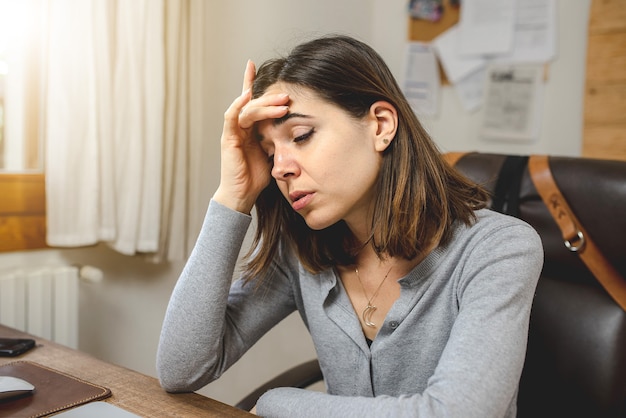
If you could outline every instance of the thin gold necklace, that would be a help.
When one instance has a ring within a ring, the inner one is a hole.
[[[362,312],[361,316],[365,325],[369,327],[376,328],[376,324],[372,322],[371,318],[377,309],[376,305],[372,305],[373,300],[375,299],[379,292],[383,284],[389,275],[393,267],[391,266],[371,298],[368,298],[365,288],[362,282],[359,274],[358,267],[355,266],[355,272],[358,280],[361,286],[365,296],[368,301],[367,305]]]

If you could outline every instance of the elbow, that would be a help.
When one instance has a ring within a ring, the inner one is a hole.
[[[171,362],[165,361],[160,357],[158,357],[156,367],[157,375],[160,386],[168,393],[180,393],[193,391],[189,383],[189,379],[185,376],[184,372]]]
[[[161,386],[164,390],[165,392],[174,394],[177,393],[183,393],[186,391],[181,390],[174,385],[172,383],[162,379],[158,379]]]
[[[220,363],[206,352],[184,350],[184,347],[164,344],[160,344],[157,350],[156,363],[156,370],[159,383],[164,390],[169,393],[180,393],[197,391],[218,378],[220,374],[219,369],[215,366]]]
[[[165,362],[157,361],[157,375],[160,386],[168,393],[184,393],[193,392],[200,389],[215,379],[211,378],[211,375],[203,372],[203,368],[191,363],[187,364]]]
[[[174,394],[179,393],[185,393],[194,392],[191,390],[187,389],[183,386],[179,385],[175,382],[172,382],[165,379],[159,378],[159,382],[161,386],[165,391],[165,392]]]
[[[180,377],[176,373],[172,373],[165,369],[161,368],[157,368],[157,373],[160,386],[168,393],[180,393],[193,391],[187,388],[188,387]]]
[[[158,378],[160,386],[168,393],[188,393],[200,389],[203,385],[193,380],[184,378],[184,377],[179,375],[158,371]]]

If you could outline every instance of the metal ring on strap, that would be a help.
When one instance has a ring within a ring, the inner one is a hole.
[[[570,240],[565,240],[564,243],[567,248],[572,252],[576,252],[583,248],[585,244],[585,238],[583,234],[579,229],[577,232],[578,241],[579,245],[576,246],[572,244]]]

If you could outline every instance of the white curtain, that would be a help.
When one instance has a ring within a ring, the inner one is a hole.
[[[202,123],[202,88],[205,43],[202,34],[204,0],[42,0],[47,18],[47,43],[43,60],[44,88],[43,101],[47,214],[47,242],[52,246],[71,247],[92,245],[103,241],[124,255],[147,254],[153,261],[185,259],[191,243],[189,215],[198,204],[189,188],[192,175],[199,170],[201,142],[205,135]]]

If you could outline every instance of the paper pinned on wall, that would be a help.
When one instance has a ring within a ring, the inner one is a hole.
[[[464,78],[475,72],[481,68],[485,67],[487,60],[482,57],[467,57],[463,56],[458,53],[458,25],[455,25],[443,33],[433,40],[433,45],[450,83],[455,84]]]
[[[513,45],[516,11],[516,0],[463,0],[459,20],[458,53],[466,56],[487,55],[497,55],[511,52]]]
[[[467,76],[455,84],[455,90],[463,107],[466,111],[471,112],[478,110],[481,106],[483,102],[484,88],[486,73],[486,67],[484,67]]]
[[[500,57],[494,57],[499,61],[536,63],[537,62],[548,62],[555,58],[557,52],[556,41],[556,0],[517,0],[517,7],[514,42],[513,47],[511,52]]]
[[[404,85],[404,93],[412,108],[415,113],[421,116],[436,116],[439,112],[439,100],[441,81],[439,77],[439,71],[435,54],[431,45],[421,42],[410,42],[407,46],[406,63],[406,75]]]
[[[461,104],[466,111],[473,112],[482,106],[486,94],[485,85],[487,66],[492,63],[516,63],[520,64],[539,63],[545,64],[556,57],[557,36],[556,29],[556,0],[464,0],[461,12],[469,13],[470,18],[462,16],[464,27],[460,23],[452,26],[432,40],[431,44],[450,84],[454,87]],[[467,55],[462,52],[463,45],[474,52],[481,51],[479,55]],[[500,47],[492,49],[497,43]],[[517,84],[519,90],[522,84]]]
[[[484,110],[481,131],[482,138],[506,141],[532,141],[538,138],[541,119],[544,86],[543,79],[544,68],[542,64],[517,65],[497,63],[492,63],[487,69],[485,94],[483,106]]]
[[[437,115],[439,107],[440,84],[441,84],[436,58],[432,47],[430,44],[419,42],[411,42],[407,44],[404,92],[406,97],[415,113],[421,116],[425,116],[432,117]]]

